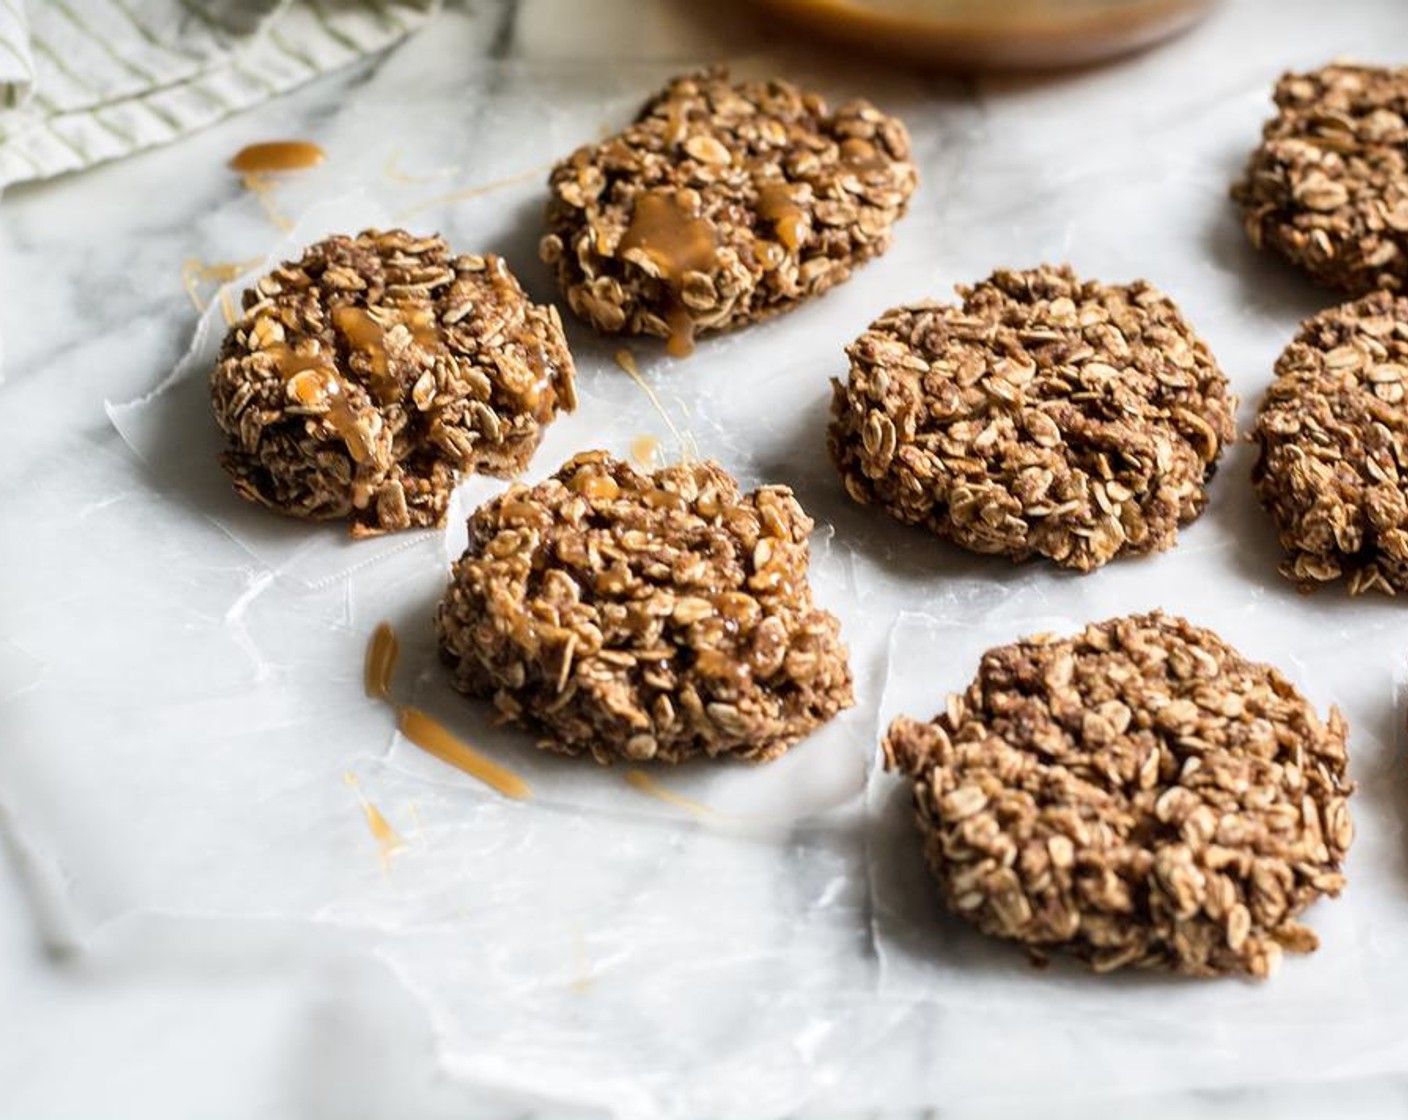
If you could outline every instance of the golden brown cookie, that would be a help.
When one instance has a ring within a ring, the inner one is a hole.
[[[1304,74],[1286,74],[1275,87],[1276,116],[1264,125],[1262,142],[1252,155],[1244,178],[1232,190],[1242,209],[1247,233],[1254,247],[1275,250],[1321,284],[1357,295],[1380,289],[1400,291],[1408,284],[1408,91],[1408,68],[1333,65]]]
[[[962,303],[924,303],[891,309],[848,348],[850,371],[846,384],[835,383],[828,445],[850,497],[976,551],[1021,560],[1040,555],[1077,571],[1091,571],[1119,555],[1156,552],[1172,546],[1178,527],[1195,519],[1207,502],[1206,487],[1224,445],[1232,438],[1235,401],[1216,361],[1171,300],[1145,281],[1115,286],[1081,279],[1066,265],[999,272],[978,285],[958,288]]]
[[[810,520],[787,488],[769,485],[747,493],[716,463],[680,464],[644,474],[601,451],[578,455],[537,487],[516,486],[482,506],[469,520],[469,546],[455,566],[436,619],[441,651],[459,691],[492,700],[502,716],[537,733],[542,747],[607,763],[617,758],[676,762],[703,755],[765,760],[777,756],[853,702],[850,672],[836,617],[814,606],[808,577]]]
[[[785,311],[847,279],[855,267],[884,252],[918,180],[902,123],[860,100],[830,111],[822,97],[780,80],[731,82],[722,68],[677,78],[645,105],[634,123],[614,137],[579,149],[553,169],[542,258],[554,267],[571,309],[606,334],[644,334],[667,338],[674,353],[688,354],[694,334],[731,329]]]
[[[1309,952],[1319,945],[1313,932],[1295,920],[1314,900],[1343,888],[1342,862],[1352,841],[1344,718],[1332,707],[1327,723],[1275,668],[1247,661],[1212,632],[1156,612],[1093,624],[1073,638],[1035,637],[986,652],[974,682],[929,723],[898,717],[882,742],[886,765],[911,777],[925,852],[948,908],[986,933],[1045,951],[1068,951],[1103,972],[1125,967],[1157,967],[1197,976],[1243,973],[1264,978],[1275,969],[1283,951]]]
[[[475,471],[504,476],[523,469],[551,419],[575,405],[574,368],[555,308],[533,305],[499,257],[453,255],[439,236],[421,237],[395,230],[332,237],[309,247],[299,261],[285,262],[243,295],[244,314],[229,330],[209,381],[215,418],[228,439],[220,461],[242,496],[284,513],[311,519],[347,519],[354,537],[441,523],[458,474]]]
[[[1305,590],[1344,577],[1350,595],[1375,590],[1391,594],[1408,589],[1408,442],[1408,298],[1384,292],[1328,310],[1309,319],[1276,364],[1276,379],[1261,404],[1253,434],[1261,449],[1252,477],[1258,496],[1275,519],[1287,556],[1281,571]]]

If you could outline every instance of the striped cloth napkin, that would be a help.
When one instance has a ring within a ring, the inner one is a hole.
[[[439,0],[0,0],[0,186],[74,171],[174,140],[398,41],[426,21]]]

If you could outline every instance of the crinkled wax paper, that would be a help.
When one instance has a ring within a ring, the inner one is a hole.
[[[569,321],[583,407],[553,424],[526,477],[539,480],[575,451],[600,446],[624,456],[639,436],[720,460],[746,483],[788,482],[817,521],[813,568],[819,602],[840,614],[857,676],[858,706],[776,764],[646,770],[662,786],[705,807],[697,813],[627,785],[625,772],[546,757],[446,688],[428,624],[470,509],[504,484],[475,479],[462,486],[448,531],[358,543],[239,503],[221,476],[202,382],[223,325],[215,305],[177,370],[152,370],[152,394],[110,409],[127,447],[75,441],[54,488],[73,516],[58,524],[51,494],[14,498],[39,548],[79,533],[91,546],[25,601],[7,601],[0,711],[14,746],[0,757],[3,804],[63,889],[79,932],[140,912],[148,921],[277,919],[356,939],[422,1001],[448,1070],[469,1081],[639,1117],[781,1115],[809,1099],[871,1109],[1225,1086],[1285,1077],[1333,1078],[1403,1067],[1408,1031],[1408,906],[1398,680],[1408,638],[1397,602],[1347,600],[1336,587],[1302,598],[1278,575],[1275,534],[1249,493],[1250,448],[1228,451],[1207,512],[1169,553],[1081,576],[968,555],[848,501],[823,453],[830,378],[845,374],[843,346],[883,309],[1007,267],[1061,259],[1109,282],[1149,276],[1182,304],[1242,393],[1244,426],[1295,323],[1325,298],[1246,248],[1224,193],[1254,138],[1279,69],[1311,61],[1262,21],[1257,34],[1222,25],[1109,69],[1057,78],[964,86],[794,57],[749,59],[747,72],[785,71],[841,97],[861,89],[910,123],[924,180],[890,254],[820,301],[670,362],[653,341],[627,342],[666,414],[611,359],[616,346]],[[871,770],[879,728],[898,711],[927,717],[968,680],[986,646],[1155,605],[1215,628],[1247,654],[1279,665],[1322,707],[1338,702],[1349,717],[1358,832],[1346,895],[1309,912],[1325,946],[1266,984],[1093,977],[1058,963],[1041,973],[942,914],[922,866],[903,781]],[[537,299],[555,294],[535,254],[547,164],[622,122],[674,66],[476,65],[470,77],[431,32],[391,58],[342,113],[287,122],[334,153],[326,166],[279,187],[276,204],[297,223],[256,243],[213,218],[198,233],[233,260],[278,257],[324,231],[376,221],[442,231],[459,250],[501,252]],[[398,739],[390,710],[361,696],[362,649],[378,620],[392,620],[405,644],[396,689],[532,782],[535,798],[510,803]]]

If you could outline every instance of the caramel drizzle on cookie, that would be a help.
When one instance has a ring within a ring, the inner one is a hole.
[[[686,273],[711,271],[717,260],[717,234],[713,224],[706,219],[686,213],[677,197],[663,191],[649,191],[636,200],[630,222],[620,242],[619,251],[639,250],[651,261],[668,291],[671,304],[664,317],[668,328],[667,350],[673,357],[684,357],[692,352],[695,322],[680,298]]]
[[[356,412],[346,395],[344,383],[335,370],[331,355],[321,349],[310,353],[301,353],[283,344],[271,348],[279,375],[284,379],[289,392],[298,403],[308,409],[323,409],[322,418],[344,443],[352,459],[359,467],[368,463],[375,457],[375,447],[366,431],[358,422]]]
[[[366,309],[351,305],[342,305],[331,310],[334,326],[352,349],[366,354],[370,362],[370,388],[380,403],[389,404],[399,400],[403,391],[400,383],[390,375],[386,339],[388,333],[397,324],[387,327]],[[440,344],[440,334],[431,308],[419,308],[401,317],[415,342],[427,350]]]
[[[778,241],[788,251],[795,253],[800,246],[806,216],[803,210],[794,200],[788,185],[782,182],[766,182],[759,185],[757,211],[761,219],[772,224]],[[759,261],[766,266],[766,261]]]

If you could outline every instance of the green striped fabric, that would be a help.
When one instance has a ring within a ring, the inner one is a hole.
[[[0,186],[58,175],[163,144],[286,91],[318,75],[389,46],[424,23],[439,0],[0,0]]]

